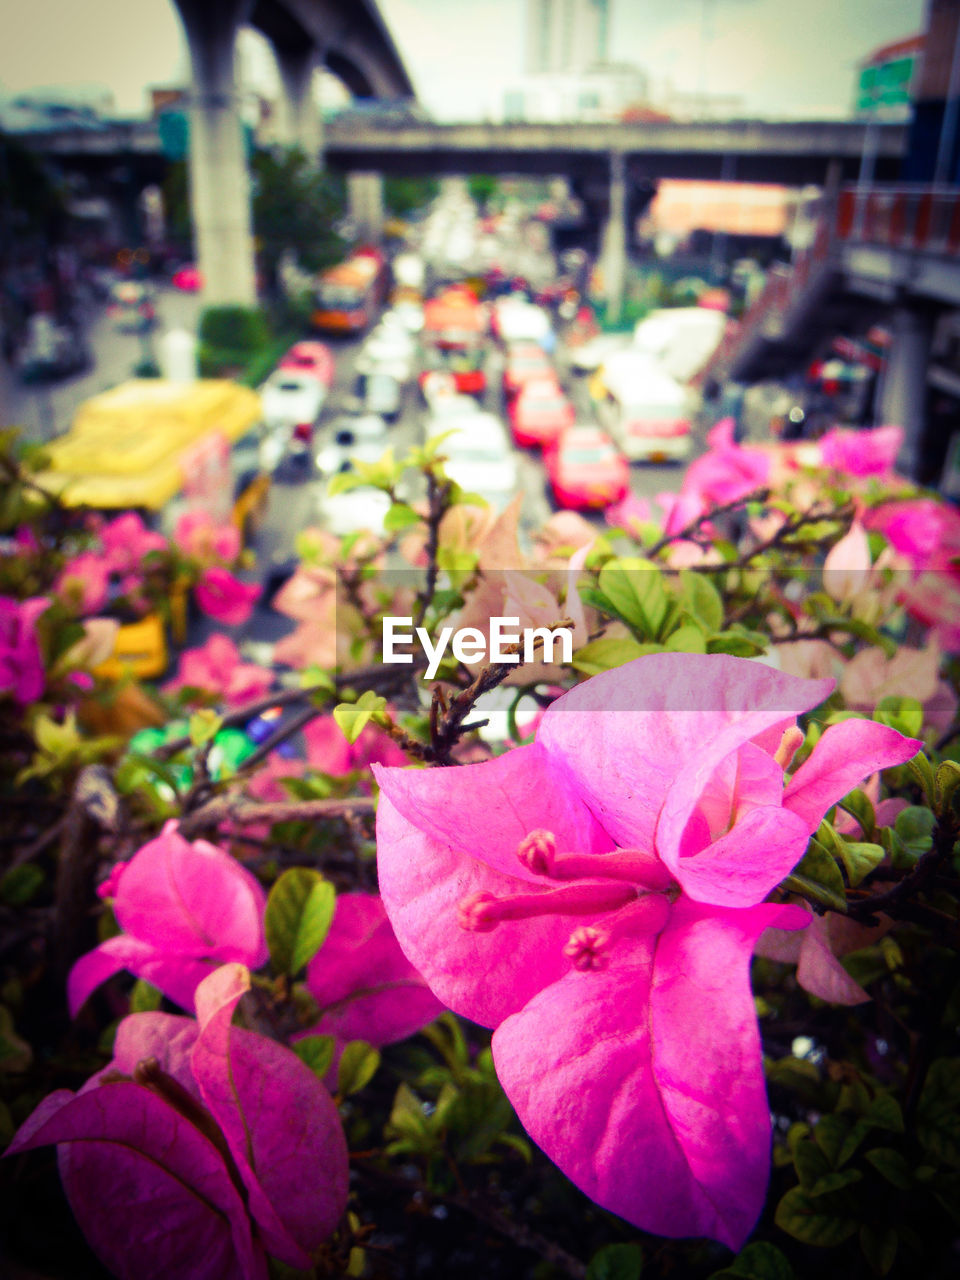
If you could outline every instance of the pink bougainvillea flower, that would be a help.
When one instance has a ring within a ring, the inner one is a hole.
[[[239,530],[233,524],[217,525],[207,511],[198,510],[184,512],[177,521],[173,537],[174,544],[185,554],[193,557],[205,564],[220,562],[233,563],[240,553],[242,542]]]
[[[820,457],[825,467],[857,477],[885,475],[892,472],[904,438],[903,428],[893,424],[865,430],[834,428],[819,440]]]
[[[307,967],[306,983],[321,1009],[321,1016],[311,1033],[334,1035],[340,1047],[350,1040],[363,1040],[378,1047],[407,1038],[438,1016],[444,1008],[400,949],[380,898],[372,893],[338,894],[333,922],[325,943]]]
[[[74,1094],[62,1089],[48,1096],[19,1130],[6,1155],[56,1142],[62,1182],[73,1212],[91,1247],[119,1280],[188,1276],[193,1280],[267,1280],[267,1253],[297,1270],[311,1267],[316,1249],[332,1234],[347,1204],[348,1157],[340,1120],[327,1090],[291,1050],[258,1034],[229,1026],[233,1010],[250,984],[248,971],[233,963],[211,973],[197,991],[197,1020],[159,1013],[139,1013],[124,1019],[117,1031],[113,1061]]]
[[[767,451],[737,445],[733,438],[734,426],[732,419],[724,419],[717,423],[707,437],[709,451],[689,464],[680,491],[686,495],[694,495],[700,499],[706,509],[734,501],[766,486],[769,482],[771,471],[771,458]]]
[[[255,969],[267,960],[263,923],[266,895],[258,881],[230,855],[203,840],[190,843],[177,833],[175,821],[168,822],[160,835],[139,850],[110,885],[115,892],[114,913],[123,932],[78,959],[68,977],[68,1005],[74,1016],[93,990],[112,975],[125,969],[150,982],[181,1007],[193,1011],[195,990],[214,965],[236,960]]]
[[[649,522],[653,519],[648,501],[629,492],[621,500],[605,509],[604,516],[607,523],[611,525],[629,530],[640,524]]]
[[[914,570],[921,570],[929,566],[938,553],[960,554],[960,512],[945,502],[931,496],[886,503],[865,512],[863,519],[866,527],[883,533],[895,551],[906,558]]]
[[[353,744],[349,743],[334,719],[330,715],[315,719],[305,726],[303,734],[307,750],[307,761],[310,766],[333,776],[341,776],[354,770],[367,768],[374,763],[402,767],[409,762],[402,750],[384,730],[373,724],[368,724]]]
[[[773,960],[797,965],[796,981],[811,994],[831,1003],[850,1005],[866,1002],[871,998],[840,963],[838,957],[871,945],[892,928],[892,921],[885,917],[876,926],[866,926],[833,912],[821,917],[811,912],[810,926],[800,932],[771,928],[761,935],[756,947],[756,954]]]
[[[195,589],[196,600],[200,608],[211,618],[230,626],[242,625],[249,620],[254,605],[261,593],[261,587],[257,584],[247,584],[241,581],[227,569],[214,565],[205,569]]]
[[[8,693],[22,706],[39,699],[45,684],[43,660],[36,635],[36,621],[51,605],[47,597],[34,597],[21,601],[12,597],[0,596],[0,695]]]
[[[228,636],[214,634],[203,646],[186,650],[180,655],[177,673],[174,679],[166,684],[165,692],[175,692],[182,688],[198,688],[230,707],[237,707],[262,696],[272,687],[274,676],[270,670],[242,661],[236,645]]]
[[[110,568],[105,558],[89,550],[74,557],[66,563],[58,576],[53,588],[54,593],[66,604],[82,616],[96,613],[108,599]]]
[[[162,552],[168,549],[167,539],[161,534],[149,530],[136,512],[126,512],[101,527],[99,533],[104,556],[112,573],[122,574],[139,571],[143,557],[152,552]]]
[[[830,549],[825,558],[823,568],[824,587],[830,596],[837,601],[851,601],[870,584],[871,557],[866,531],[858,520],[854,520],[848,532]]]
[[[579,685],[547,708],[534,742],[487,762],[445,770],[373,769],[382,790],[377,823],[380,888],[400,945],[441,1001],[466,1017],[495,1028],[492,1050],[501,1082],[529,1133],[572,1180],[597,1202],[642,1228],[671,1236],[708,1235],[736,1247],[748,1236],[763,1203],[769,1167],[769,1117],[748,967],[755,940],[767,927],[803,927],[805,911],[762,902],[798,861],[824,812],[869,773],[912,757],[920,745],[873,721],[849,720],[828,728],[810,757],[784,786],[784,769],[803,738],[795,717],[823,701],[834,682],[800,680],[752,662],[723,655],[657,654],[637,659]]]

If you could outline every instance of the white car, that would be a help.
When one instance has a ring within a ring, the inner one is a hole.
[[[581,345],[567,348],[567,362],[572,370],[579,373],[589,373],[594,371],[615,352],[631,347],[631,339],[629,335],[621,334],[600,334]]]
[[[637,323],[633,341],[636,348],[657,357],[665,371],[681,382],[688,382],[703,368],[718,346],[726,329],[727,317],[723,312],[701,307],[659,308]]]
[[[264,421],[270,427],[296,427],[300,425],[314,426],[320,417],[328,391],[318,379],[287,369],[276,369],[262,386],[260,392]]]
[[[505,428],[501,420],[493,414],[481,411],[458,418],[443,426],[438,433],[453,431],[441,444],[439,452],[446,460],[444,467],[446,474],[468,493],[477,493],[497,509],[503,509],[517,492],[518,486],[517,462]]]
[[[412,335],[398,324],[385,327],[381,325],[368,336],[356,359],[354,367],[357,374],[366,375],[376,372],[386,373],[403,383],[409,381],[413,374],[417,356],[417,344]]]
[[[352,470],[355,461],[377,462],[388,447],[388,428],[383,418],[375,413],[339,416],[325,431],[327,440],[316,455],[317,470],[326,478]],[[391,504],[389,496],[380,490],[368,487],[361,487],[334,495],[325,494],[319,501],[317,518],[323,527],[339,537],[366,529],[378,534],[383,531],[383,519]]]

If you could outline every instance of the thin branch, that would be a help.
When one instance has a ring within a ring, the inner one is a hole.
[[[183,818],[179,825],[179,832],[185,839],[191,839],[226,822],[232,822],[241,826],[248,823],[302,821],[341,816],[353,813],[373,814],[376,802],[370,796],[357,796],[340,799],[330,798],[302,801],[260,803],[249,800],[235,793],[216,797]]]

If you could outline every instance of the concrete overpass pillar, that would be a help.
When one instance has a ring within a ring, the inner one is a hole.
[[[898,469],[911,478],[917,474],[924,428],[927,374],[933,330],[933,314],[903,307],[895,311],[892,320],[892,339],[879,389],[877,414],[880,423],[901,425],[905,432],[904,444],[898,462]]]
[[[312,93],[314,73],[323,60],[316,46],[303,49],[275,49],[276,60],[284,92],[282,107],[282,139],[288,146],[297,146],[320,168],[323,164],[323,132],[321,115]]]
[[[376,244],[381,243],[383,236],[384,212],[383,179],[379,172],[350,172],[347,181],[348,209],[350,220],[354,223],[357,237],[361,240]]]
[[[615,323],[620,317],[623,303],[627,263],[626,196],[625,158],[623,152],[613,151],[610,155],[610,195],[608,220],[603,232],[601,258],[607,320]]]
[[[257,300],[250,202],[250,185],[234,70],[234,51],[237,32],[251,12],[254,0],[174,0],[183,24],[189,47],[193,83],[191,95],[189,162],[191,206],[199,269],[204,279],[203,298],[206,305],[236,304],[254,306]]]

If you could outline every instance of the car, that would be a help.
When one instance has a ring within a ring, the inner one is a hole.
[[[631,344],[631,337],[627,334],[599,334],[580,345],[569,347],[567,351],[567,362],[574,373],[593,373],[612,353],[628,348]]]
[[[627,461],[606,432],[594,425],[578,425],[566,429],[544,456],[545,469],[555,501],[561,507],[569,509],[602,509],[620,500],[629,490],[629,467]]]
[[[630,460],[653,462],[681,461],[690,455],[692,441],[691,426],[697,393],[681,384],[665,370],[659,359],[648,352],[631,347],[609,357],[590,379],[590,392],[595,402],[598,422],[608,431]]]
[[[311,377],[327,388],[332,385],[335,373],[335,362],[332,350],[325,344],[317,341],[305,340],[293,345],[280,360],[278,369],[293,370]]]
[[[327,395],[327,388],[311,375],[280,367],[275,370],[261,387],[260,391],[264,420],[271,427],[310,427],[310,433],[320,417]]]
[[[148,287],[140,282],[129,280],[119,280],[112,286],[107,313],[120,332],[131,333],[145,333],[153,328],[157,320],[156,310],[152,293]]]
[[[443,424],[439,433],[451,432],[439,447],[439,454],[445,458],[444,469],[446,474],[467,492],[478,494],[496,509],[502,510],[518,490],[517,460],[512,452],[504,423],[495,415],[481,410]]]
[[[362,412],[355,414],[340,414],[322,429],[322,444],[315,456],[316,468],[322,475],[330,476],[344,470],[349,470],[351,461],[357,459],[366,462],[375,462],[382,456],[389,444],[387,424],[382,416],[376,413]]]
[[[192,264],[185,264],[174,271],[171,277],[172,286],[183,292],[199,292],[203,286],[203,278],[198,268]]]
[[[503,390],[508,400],[519,392],[524,382],[537,378],[541,379],[546,376],[555,375],[553,367],[543,348],[534,343],[514,344],[508,349],[503,374]]]
[[[448,430],[466,416],[472,417],[482,411],[479,402],[473,396],[452,391],[450,394],[434,396],[428,399],[428,410],[423,419],[425,436],[429,437]]]
[[[93,365],[93,355],[80,330],[70,325],[58,324],[47,314],[37,313],[30,318],[26,339],[17,355],[17,368],[21,381],[28,383],[49,381],[88,371]]]
[[[546,349],[551,349],[556,342],[549,316],[544,309],[515,294],[509,294],[496,300],[492,307],[491,328],[495,336],[505,343],[534,342]]]
[[[388,428],[383,418],[376,414],[341,414],[324,429],[325,443],[316,455],[316,469],[325,477],[352,471],[356,462],[377,462],[388,446]],[[319,505],[318,519],[322,526],[339,537],[366,529],[376,533],[382,532],[384,518],[391,505],[390,497],[382,491],[369,486],[362,486],[339,494],[324,496]]]
[[[546,378],[533,378],[525,382],[508,406],[508,414],[515,442],[521,446],[538,446],[547,447],[564,429],[573,425],[575,418],[575,409],[554,377]]]
[[[376,414],[394,422],[400,415],[403,405],[403,384],[390,373],[375,369],[360,378],[360,397],[364,410]]]
[[[412,377],[417,357],[417,344],[415,338],[397,322],[386,326],[380,325],[368,336],[356,358],[354,367],[357,374],[364,375],[379,372],[388,374],[404,384]]]

